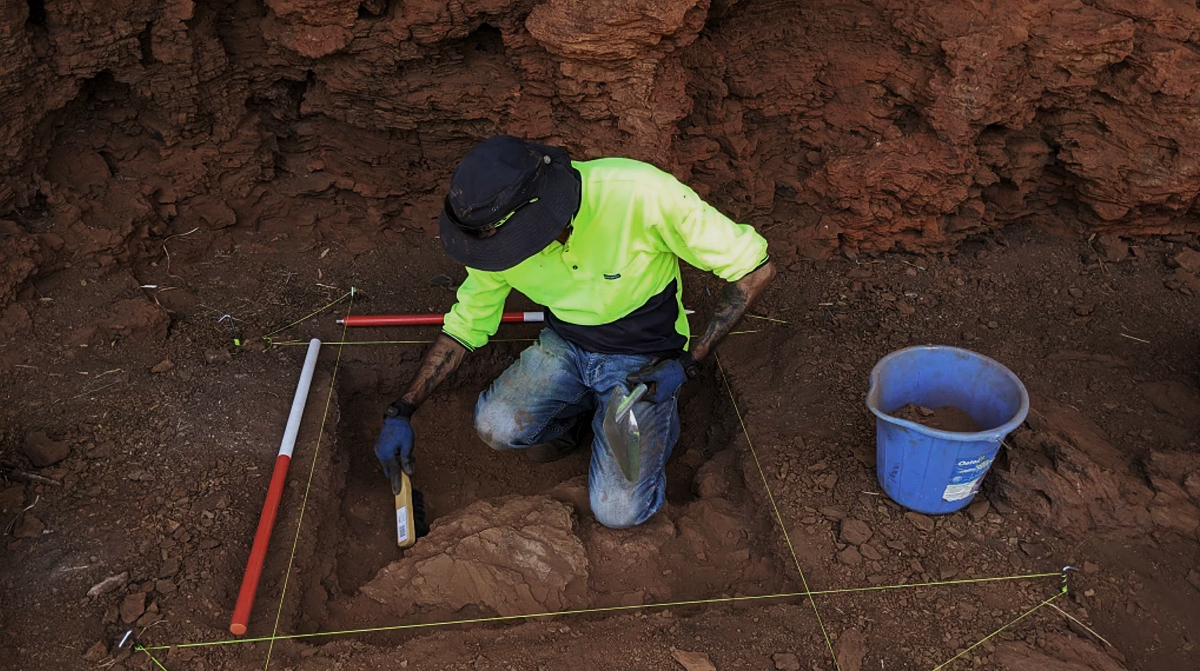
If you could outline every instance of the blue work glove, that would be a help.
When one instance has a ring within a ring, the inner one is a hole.
[[[380,434],[375,445],[375,453],[381,464],[385,475],[391,483],[394,492],[399,492],[401,483],[401,469],[411,475],[413,471],[412,455],[414,444],[414,434],[410,419],[415,407],[405,401],[398,401],[388,407]]]
[[[630,386],[641,384],[647,384],[647,394],[642,399],[651,403],[660,403],[669,399],[690,377],[688,367],[696,367],[695,359],[688,354],[684,354],[680,359],[667,359],[643,367],[628,376],[627,381]]]

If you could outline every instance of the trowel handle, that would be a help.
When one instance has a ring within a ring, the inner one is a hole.
[[[617,421],[622,421],[626,415],[630,413],[633,407],[646,393],[648,388],[646,384],[638,384],[633,389],[618,405],[616,416]]]

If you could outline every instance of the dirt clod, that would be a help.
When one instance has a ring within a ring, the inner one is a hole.
[[[859,519],[848,518],[842,521],[840,529],[840,539],[845,543],[856,546],[860,545],[866,542],[871,538],[873,533],[869,525]]]
[[[710,659],[707,653],[677,650],[672,652],[672,657],[687,671],[716,671],[716,668]]]
[[[858,566],[862,564],[863,560],[861,555],[857,549],[853,546],[849,546],[837,553],[837,559],[839,562],[848,566]]]
[[[70,453],[69,443],[53,440],[43,431],[34,431],[27,435],[23,446],[24,452],[35,467],[42,468],[50,466],[66,458]]]
[[[44,523],[37,517],[29,513],[24,513],[13,529],[13,535],[17,538],[37,538],[41,536],[46,527]]]
[[[931,518],[919,513],[910,511],[905,513],[905,517],[910,523],[921,531],[927,533],[932,533],[935,529],[935,522]]]
[[[798,671],[802,668],[798,656],[794,653],[787,652],[783,653],[775,653],[772,657],[776,671]]]
[[[1200,570],[1194,569],[1190,569],[1186,577],[1187,581],[1194,587],[1198,590],[1200,590]]]
[[[960,408],[953,406],[943,406],[935,408],[930,408],[910,403],[891,413],[892,416],[921,424],[930,428],[948,431],[967,433],[978,432],[981,428],[970,415]]]
[[[985,499],[980,498],[974,501],[966,508],[966,513],[973,523],[979,523],[985,518],[991,507],[989,502]]]
[[[1200,252],[1189,248],[1186,248],[1175,255],[1172,259],[1180,268],[1190,273],[1200,275]]]
[[[84,660],[92,663],[99,662],[107,656],[108,652],[108,645],[103,641],[95,641],[82,656]]]
[[[120,605],[120,615],[121,621],[127,624],[131,624],[135,622],[145,613],[147,593],[139,590],[125,596]]]
[[[838,640],[836,649],[837,665],[841,671],[861,671],[863,664],[863,660],[867,652],[866,640],[862,632],[857,629],[851,629],[842,633]]]

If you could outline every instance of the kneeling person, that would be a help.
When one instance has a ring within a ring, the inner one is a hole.
[[[749,226],[734,223],[669,174],[643,162],[617,157],[572,163],[564,149],[498,135],[475,146],[455,168],[440,219],[440,235],[446,255],[467,267],[467,275],[445,320],[443,333],[429,349],[406,392],[388,407],[375,451],[387,475],[397,482],[400,468],[411,474],[414,439],[410,419],[416,409],[471,351],[484,345],[498,329],[506,297],[513,288],[546,308],[547,329],[478,399],[473,420],[481,438],[494,449],[527,449],[539,460],[549,460],[592,438],[588,496],[595,519],[611,528],[627,528],[644,522],[662,507],[665,497],[665,465],[679,434],[678,393],[681,386],[700,371],[700,364],[775,275],[764,238]],[[641,462],[637,482],[627,481],[599,429],[613,388],[627,391],[641,382],[650,389],[634,410],[640,429]],[[704,331],[691,341],[681,298],[680,259],[727,281]]]

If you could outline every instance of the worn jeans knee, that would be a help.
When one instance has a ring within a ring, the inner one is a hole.
[[[523,446],[515,444],[520,439],[521,431],[515,419],[516,410],[504,403],[502,399],[494,397],[486,399],[481,395],[476,406],[474,416],[474,427],[481,440],[495,450],[505,450],[516,449]]]

